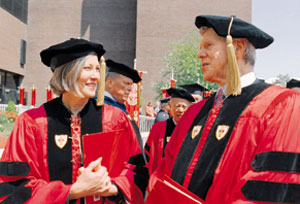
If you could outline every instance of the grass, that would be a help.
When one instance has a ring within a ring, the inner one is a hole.
[[[8,123],[10,122],[1,124],[4,128],[4,131],[2,132],[0,132],[0,136],[7,137],[9,136],[13,128],[14,124],[15,123]]]

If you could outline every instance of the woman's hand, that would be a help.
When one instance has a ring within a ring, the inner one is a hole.
[[[108,175],[107,169],[103,166],[101,166],[101,162],[102,158],[100,158],[90,163],[87,168],[81,167],[79,170],[77,180],[71,187],[70,194],[70,199],[77,199],[83,197],[94,195],[99,195],[101,196],[108,195],[116,192],[115,191],[116,186],[112,185],[111,184],[111,180],[109,176]]]
[[[104,192],[100,194],[97,194],[104,197],[114,196],[118,195],[118,189],[116,185],[112,183],[111,183],[110,187]]]

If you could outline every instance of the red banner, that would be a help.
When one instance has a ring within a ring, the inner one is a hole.
[[[139,112],[140,102],[141,86],[141,82],[137,83],[135,83],[132,85],[132,89],[129,95],[128,99],[125,103],[126,107],[126,109],[131,118],[134,120],[138,127],[139,125]],[[142,78],[142,72],[139,72],[140,77]]]
[[[169,95],[166,90],[168,89],[161,89],[162,91],[162,98],[166,98],[170,96]]]
[[[47,96],[47,102],[51,100],[52,100],[52,90],[48,87],[46,90],[47,94],[46,92]]]
[[[19,93],[20,91],[19,98],[19,104],[21,105],[25,105],[25,88],[20,87]]]
[[[33,86],[33,88],[31,88],[31,106],[35,107],[36,105],[36,90]]]
[[[170,88],[175,88],[176,82],[176,80],[172,78],[171,77],[170,84]]]

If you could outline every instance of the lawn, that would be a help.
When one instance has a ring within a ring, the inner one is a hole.
[[[0,124],[1,125],[3,126],[4,130],[3,132],[0,132],[0,136],[4,137],[8,137],[10,134],[12,130],[14,123],[12,122],[13,123],[8,122],[6,123]]]

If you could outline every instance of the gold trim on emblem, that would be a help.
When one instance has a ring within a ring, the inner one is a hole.
[[[172,136],[167,136],[166,139],[167,144],[170,140],[172,138],[170,137]]]
[[[229,129],[229,126],[225,125],[218,125],[217,129],[216,130],[216,139],[219,140],[220,140],[224,137],[225,137]]]
[[[55,143],[61,150],[67,143],[68,139],[68,135],[55,135]]]
[[[192,140],[198,135],[201,130],[202,126],[201,125],[199,126],[194,126],[192,131],[191,138]]]
[[[127,113],[127,117],[130,119],[128,120],[132,120],[131,116],[128,114]]]

